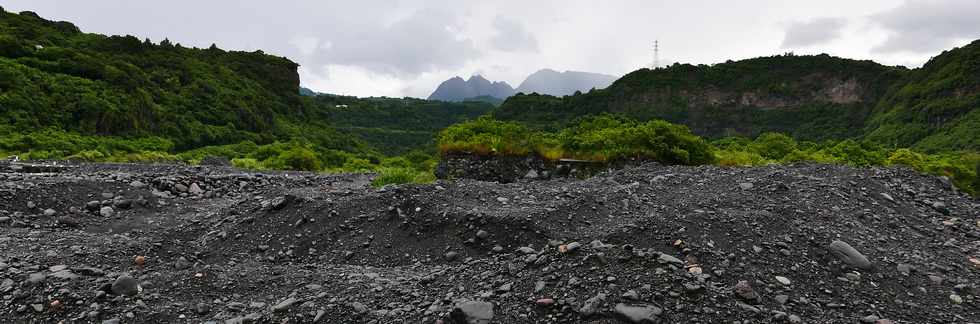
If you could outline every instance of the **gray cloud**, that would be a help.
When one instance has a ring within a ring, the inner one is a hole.
[[[782,43],[782,48],[804,47],[821,44],[839,38],[842,30],[845,26],[847,22],[845,18],[830,17],[813,19],[808,21],[796,22],[791,23],[787,28],[785,36]]]
[[[871,17],[872,23],[888,31],[890,35],[884,42],[874,47],[872,51],[882,53],[897,52],[920,53],[932,53],[947,48],[957,41],[963,39],[974,39],[980,37],[980,1],[972,0],[941,0],[933,1],[909,0],[900,6]]]
[[[459,38],[454,31],[460,27],[458,19],[451,13],[433,9],[423,9],[414,13],[385,27],[363,26],[359,29],[333,35],[325,41],[312,56],[321,63],[359,66],[378,73],[405,76],[413,76],[424,72],[457,68],[469,61],[482,55],[470,39]]]
[[[535,36],[527,30],[523,24],[519,21],[501,16],[496,16],[493,22],[493,26],[497,33],[491,41],[492,45],[496,48],[503,51],[518,51],[525,50],[535,52],[539,51],[538,42]]]

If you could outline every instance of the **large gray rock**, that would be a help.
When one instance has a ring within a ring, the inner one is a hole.
[[[118,277],[111,287],[112,292],[117,295],[134,296],[138,294],[141,290],[138,283],[136,279],[132,277],[127,275],[122,276]]]
[[[284,312],[288,310],[294,304],[298,301],[295,297],[290,297],[280,302],[272,307],[272,311],[277,312]]]
[[[450,322],[456,324],[486,324],[490,323],[494,315],[493,308],[493,304],[488,302],[470,301],[465,301],[457,304],[450,314]]]
[[[631,323],[648,324],[661,323],[660,316],[664,312],[661,308],[651,305],[637,305],[620,303],[615,306],[615,315],[622,320]]]
[[[579,310],[580,315],[584,317],[589,317],[597,314],[605,301],[607,296],[602,293],[600,293],[595,296],[586,300],[583,305]]]
[[[869,270],[873,269],[872,263],[862,254],[846,242],[835,240],[828,247],[831,253],[843,262],[858,269]]]

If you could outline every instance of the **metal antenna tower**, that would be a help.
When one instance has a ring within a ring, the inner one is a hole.
[[[654,52],[653,69],[657,69],[659,66],[659,41],[655,39],[654,46]]]

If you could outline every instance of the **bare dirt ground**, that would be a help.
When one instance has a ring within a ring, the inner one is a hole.
[[[743,168],[661,166],[652,164],[604,173],[586,180],[560,179],[506,183],[460,180],[376,189],[369,186],[371,175],[323,175],[308,173],[258,173],[223,167],[91,164],[39,168],[1,163],[0,180],[0,323],[689,323],[978,323],[980,314],[980,201],[954,190],[946,180],[900,168],[856,168],[813,164]]]

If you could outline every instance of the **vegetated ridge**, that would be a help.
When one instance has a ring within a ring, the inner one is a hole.
[[[706,65],[677,64],[653,70],[641,69],[625,76],[606,89],[563,98],[541,95],[518,95],[510,98],[493,114],[498,119],[520,121],[535,127],[558,128],[583,115],[606,113],[619,114],[640,120],[661,119],[689,126],[695,133],[713,138],[736,135],[753,137],[766,132],[782,132],[800,139],[816,140],[864,137],[888,145],[932,152],[952,150],[980,150],[980,127],[976,127],[980,105],[980,40],[965,46],[944,52],[919,69],[885,66],[869,61],[850,60],[827,55],[799,56],[791,54]]]

